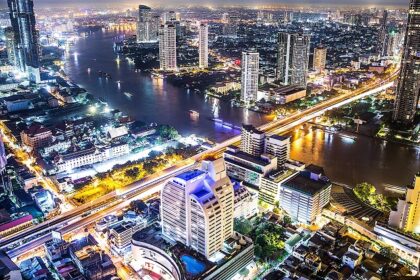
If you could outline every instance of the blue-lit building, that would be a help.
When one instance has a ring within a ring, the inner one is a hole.
[[[16,44],[14,44],[16,49],[15,51],[17,67],[23,72],[27,72],[30,80],[34,82],[40,82],[39,59],[39,53],[38,34],[35,28],[36,21],[35,20],[34,7],[33,0],[8,0],[8,4],[11,23]]]

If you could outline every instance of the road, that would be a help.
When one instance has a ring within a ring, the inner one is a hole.
[[[225,150],[230,145],[237,144],[240,140],[240,136],[236,136],[221,143],[216,145],[212,148],[161,172],[152,175],[145,179],[130,185],[117,192],[113,192],[86,205],[71,210],[51,220],[19,232],[6,238],[0,239],[0,249],[4,249],[13,256],[17,256],[32,248],[42,245],[49,236],[51,231],[59,229],[63,233],[70,232],[74,229],[79,228],[96,220],[114,211],[126,202],[135,199],[148,192],[159,191],[160,186],[170,178],[187,170],[197,167],[200,160],[205,156],[211,154],[219,154]],[[257,128],[264,131],[268,134],[277,134],[285,132],[293,128],[321,115],[327,111],[344,105],[353,102],[358,99],[371,95],[376,94],[394,85],[394,81],[397,76],[396,71],[386,80],[370,84],[355,91],[341,95],[316,105],[306,110],[300,111],[282,119],[273,121]],[[81,219],[72,224],[71,222],[77,219]]]

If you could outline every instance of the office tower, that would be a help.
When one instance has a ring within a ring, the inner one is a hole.
[[[264,149],[265,133],[255,128],[254,126],[250,125],[244,125],[242,126],[241,135],[241,143],[240,147],[243,152],[250,154],[254,156],[260,156],[264,153]]]
[[[387,47],[388,27],[387,29],[388,17],[388,11],[386,10],[383,11],[383,16],[381,20],[381,27],[379,33],[379,40],[378,51],[382,54],[380,55],[385,56],[386,55]]]
[[[290,139],[291,138],[277,135],[271,135],[273,136],[266,137],[265,142],[264,153],[267,154],[271,155],[277,158],[278,167],[279,167],[283,166],[286,161],[289,160],[290,156]]]
[[[397,206],[397,211],[390,211],[389,221],[389,225],[396,228],[400,229],[404,231],[411,232],[418,234],[420,233],[420,172],[415,177],[413,185],[407,187],[405,197],[404,199],[399,199]]]
[[[306,88],[306,84],[309,58],[310,36],[305,34],[293,33],[280,32],[278,38],[278,54],[277,77],[283,85],[298,85]]]
[[[253,102],[257,101],[258,84],[259,72],[259,53],[254,51],[247,51],[242,53],[242,59],[241,66],[242,70],[241,79],[241,101],[248,105]]]
[[[5,36],[5,40],[7,53],[8,61],[10,64],[18,68],[20,68],[19,54],[18,53],[17,42],[15,39],[15,34],[12,27],[8,27],[4,29]]]
[[[38,34],[35,28],[35,16],[33,6],[33,0],[8,0],[8,4],[12,28],[15,35],[15,39],[17,47],[17,55],[19,62],[16,66],[19,67],[22,72],[27,72],[30,81],[36,82],[40,82],[39,61],[39,53]]]
[[[222,249],[224,241],[231,237],[233,233],[234,193],[233,186],[226,172],[224,160],[220,159],[203,161],[201,170],[195,170],[187,171],[169,180],[162,189],[161,198],[161,216],[162,232],[165,237],[183,244],[190,247],[208,258],[209,258],[221,249]]]
[[[147,42],[156,41],[157,39],[157,31],[155,25],[157,25],[158,24],[154,22],[155,18],[155,17],[152,16],[150,7],[143,5],[139,5],[138,11],[137,32],[137,42],[141,43],[142,42]]]
[[[405,35],[404,46],[397,89],[393,120],[399,122],[406,124],[412,123],[415,116],[419,98],[420,83],[420,0],[410,0],[407,24]]]
[[[318,73],[322,73],[325,69],[327,52],[327,48],[321,45],[314,49],[313,67]]]
[[[208,66],[208,25],[204,23],[201,23],[199,27],[199,67],[202,68],[207,68]]]
[[[160,69],[164,71],[177,71],[177,61],[176,38],[176,29],[174,25],[169,23],[170,24],[165,24],[160,26],[159,33],[159,51],[160,65]]]
[[[153,15],[151,19],[149,30],[149,37],[150,41],[158,41],[159,35],[159,28],[161,24],[160,21],[160,16],[158,15]]]
[[[223,14],[223,19],[224,23],[223,30],[223,35],[230,37],[237,37],[238,27],[239,18],[236,16],[231,15],[227,14]]]

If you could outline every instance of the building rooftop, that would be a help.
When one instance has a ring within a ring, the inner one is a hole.
[[[227,150],[226,149],[225,154],[231,155],[252,163],[262,166],[266,166],[270,164],[270,162],[260,157],[254,156],[252,155],[239,150],[235,151],[235,152]],[[225,159],[226,161],[226,158]]]
[[[297,173],[297,171],[291,169],[285,168],[284,168],[282,169],[274,170],[267,175],[268,178],[276,183],[278,183],[293,175]]]
[[[284,185],[285,186],[294,190],[308,195],[314,195],[332,184],[328,181],[325,181],[320,179],[318,180],[310,179],[312,178],[305,176],[302,172],[297,175],[287,180],[283,183]]]
[[[245,130],[253,133],[260,134],[264,134],[264,132],[259,130],[252,125],[249,125],[243,124],[242,127]]]
[[[189,181],[194,179],[206,173],[202,170],[196,169],[193,170],[187,171],[182,173],[182,174],[177,175],[176,178],[183,179],[181,180]]]
[[[267,138],[270,138],[275,139],[280,141],[284,141],[290,138],[290,137],[278,135],[274,134],[275,135],[271,135]]]

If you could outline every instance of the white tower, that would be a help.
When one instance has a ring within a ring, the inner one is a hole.
[[[248,105],[252,102],[255,102],[257,99],[258,86],[259,68],[259,53],[254,51],[247,51],[242,53],[242,60],[241,64],[242,68],[241,87],[241,101]]]
[[[160,26],[159,33],[159,51],[160,65],[160,69],[164,71],[177,71],[177,62],[176,39],[176,28],[173,24],[165,24]]]
[[[208,25],[204,23],[201,23],[199,27],[199,67],[202,68],[207,68],[208,66]]]

